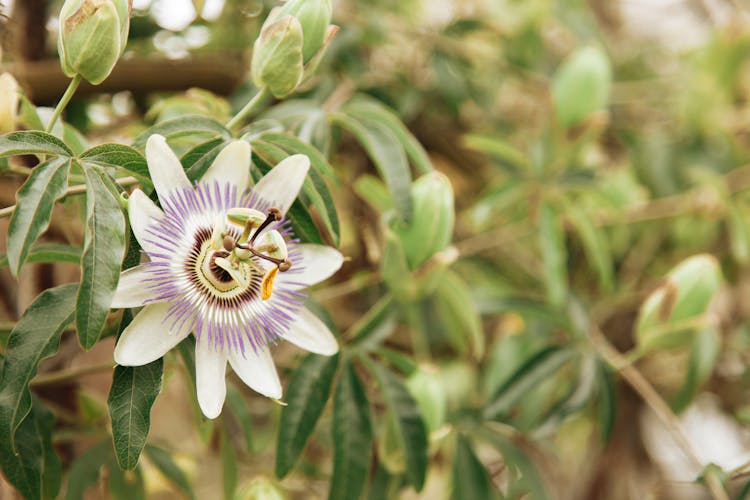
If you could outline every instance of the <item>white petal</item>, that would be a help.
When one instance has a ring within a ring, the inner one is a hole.
[[[195,356],[197,395],[199,405],[204,415],[210,419],[216,418],[221,412],[226,394],[226,385],[225,376],[227,356],[222,350],[215,350],[204,341],[198,341],[196,345]]]
[[[155,294],[147,284],[147,280],[150,275],[146,270],[148,266],[140,265],[127,270],[121,273],[116,291],[111,306],[113,308],[138,307],[142,306],[155,298]]]
[[[173,190],[192,187],[188,179],[178,158],[168,145],[165,138],[159,134],[155,134],[150,136],[147,142],[145,150],[148,167],[151,178],[158,195],[161,205],[164,206],[166,198]]]
[[[216,181],[223,184],[228,182],[237,187],[240,193],[244,192],[249,186],[250,180],[250,161],[251,149],[248,142],[237,140],[226,146],[219,154],[203,176],[200,182],[204,183]]]
[[[312,244],[303,244],[298,247],[302,254],[301,263],[292,262],[292,271],[280,274],[279,278],[284,282],[298,283],[304,287],[316,284],[332,276],[335,272],[339,270],[343,262],[343,255],[336,249],[328,246]],[[294,271],[296,265],[301,271]]]
[[[258,348],[257,353],[251,349],[247,349],[244,354],[233,351],[229,352],[229,361],[234,371],[244,383],[257,392],[272,399],[279,399],[282,395],[282,387],[272,358],[268,347]]]
[[[300,154],[296,154],[286,158],[269,171],[258,183],[255,187],[254,190],[273,206],[285,214],[297,196],[302,186],[310,166],[310,162],[307,156]]]
[[[289,330],[283,335],[285,339],[310,352],[329,356],[335,354],[339,349],[337,341],[326,325],[316,316],[308,310],[303,308],[296,319],[292,324]]]
[[[162,211],[139,189],[135,189],[130,195],[128,199],[128,215],[131,228],[136,238],[144,250],[148,253],[158,253],[158,248],[148,242],[153,236],[149,235],[146,230],[153,223],[161,219],[164,215]]]
[[[171,333],[163,321],[170,303],[162,302],[144,307],[124,330],[115,348],[114,357],[116,363],[126,366],[141,366],[160,358],[173,347],[186,337],[187,333],[177,334]]]

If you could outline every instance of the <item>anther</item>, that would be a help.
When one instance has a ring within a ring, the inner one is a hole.
[[[278,264],[279,271],[284,272],[288,271],[291,267],[292,266],[292,262],[291,260],[287,258],[288,259],[284,259],[284,261]]]
[[[223,240],[223,247],[226,251],[231,252],[233,251],[236,245],[236,243],[234,239],[229,235],[224,235]]]

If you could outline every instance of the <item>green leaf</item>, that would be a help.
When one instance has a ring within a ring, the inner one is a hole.
[[[423,173],[431,172],[433,167],[428,155],[422,146],[401,120],[398,115],[378,101],[363,95],[358,95],[347,103],[343,111],[361,121],[374,121],[384,124],[398,140],[416,169]]]
[[[222,138],[218,138],[203,143],[196,146],[184,154],[181,159],[181,163],[186,172],[187,178],[194,182],[201,178],[205,173],[225,146],[227,142]]]
[[[102,332],[119,279],[121,264],[126,253],[125,230],[125,220],[117,195],[117,187],[105,172],[99,167],[90,167],[85,170],[87,193],[87,216],[85,240],[83,252],[81,259],[82,275],[76,303],[76,326],[81,344],[87,351],[95,344]]]
[[[2,385],[0,392],[0,443],[12,451],[15,447],[14,432],[31,409],[31,397],[28,387],[31,378],[35,375],[39,362],[57,351],[61,334],[64,329],[73,319],[75,293],[78,284],[68,284],[44,291],[33,302],[13,329],[8,340],[0,381]]]
[[[716,328],[707,328],[698,332],[694,338],[689,360],[687,373],[682,386],[672,401],[671,406],[675,412],[681,412],[690,404],[701,386],[710,378],[721,350],[721,336]]]
[[[608,442],[615,424],[617,398],[615,383],[613,375],[610,369],[604,362],[600,361],[597,365],[598,378],[597,383],[597,394],[598,398],[597,405],[597,414],[600,427],[601,438],[603,443]]]
[[[65,194],[67,187],[67,180],[71,161],[67,158],[55,158],[37,166],[17,194],[16,208],[11,217],[8,232],[7,255],[11,272],[16,278],[27,257],[31,247],[36,240],[48,227],[55,202]]]
[[[354,182],[353,187],[356,194],[371,206],[372,209],[380,213],[384,213],[394,208],[392,199],[384,183],[377,177],[367,174],[361,176]]]
[[[227,384],[226,405],[228,410],[235,418],[242,430],[245,438],[245,442],[248,453],[253,453],[255,449],[253,443],[252,420],[252,416],[249,411],[248,406],[240,391],[235,388],[232,384]],[[194,350],[194,346],[191,348]]]
[[[381,263],[381,275],[384,281],[395,295],[401,298],[406,298],[413,297],[415,290],[415,281],[412,276],[403,245],[393,230],[385,229],[385,246]]]
[[[328,500],[346,500],[360,497],[367,477],[372,447],[372,430],[369,405],[364,388],[350,360],[346,360],[342,369],[334,395],[331,433],[333,437],[334,448],[333,465],[333,475],[329,492]]]
[[[9,133],[4,135],[0,135],[0,157],[24,154],[47,154],[71,158],[74,154],[67,145],[55,136],[45,132],[39,131],[20,131]]]
[[[471,134],[463,135],[463,143],[466,148],[486,154],[498,160],[503,164],[515,169],[528,169],[529,163],[525,155],[520,151],[500,137],[482,135],[483,134]]]
[[[172,139],[185,136],[208,133],[228,139],[232,136],[229,131],[220,123],[214,119],[205,116],[195,115],[190,115],[171,119],[157,124],[151,127],[139,135],[134,142],[134,148],[143,149],[149,137],[154,134],[159,134],[164,136],[168,139]]]
[[[121,468],[131,470],[137,465],[138,459],[146,441],[150,425],[150,410],[161,389],[164,360],[160,359],[143,366],[133,367],[117,366],[114,371],[113,380],[108,399],[109,410],[112,423],[112,430],[114,447],[117,460]]]
[[[222,471],[222,481],[224,500],[234,500],[237,486],[237,473],[238,475],[236,454],[231,441],[225,428],[222,427],[220,435],[220,452]]]
[[[42,263],[63,262],[79,264],[81,257],[81,249],[77,247],[62,244],[50,243],[42,243],[32,248],[28,254],[26,261],[28,263]],[[8,259],[6,254],[0,254],[0,268],[8,265]]]
[[[469,287],[465,281],[452,271],[446,270],[441,277],[435,292],[435,298],[437,306],[437,312],[450,338],[455,340],[456,346],[461,352],[465,351],[466,344],[468,344],[475,359],[482,359],[485,347],[484,334],[479,313],[472,297]]]
[[[282,409],[277,443],[276,462],[275,468],[277,477],[282,478],[287,475],[294,465],[302,451],[318,420],[329,398],[331,386],[338,362],[338,355],[330,357],[310,354],[302,362],[293,375],[286,393],[287,406]]]
[[[167,478],[184,493],[190,499],[194,499],[195,497],[187,477],[180,467],[176,464],[168,452],[155,446],[148,445],[144,448],[147,456],[165,477]]]
[[[153,185],[151,182],[147,164],[145,157],[136,149],[126,145],[109,143],[111,144],[101,144],[85,151],[79,158],[84,165],[94,165],[106,168],[112,168],[125,171],[135,176],[148,192],[153,191]]]
[[[111,444],[107,441],[103,441],[87,450],[78,456],[70,467],[68,474],[66,495],[64,500],[83,500],[86,490],[90,487],[96,484],[100,477],[100,472],[103,467],[114,460]]]
[[[142,474],[140,469],[136,469],[132,471],[125,471],[121,469],[113,461],[108,469],[108,482],[109,490],[112,500],[146,500],[145,486]]]
[[[24,128],[31,130],[43,131],[45,127],[38,114],[37,109],[25,95],[21,94],[20,99],[21,103],[19,116],[21,123],[26,126]]]
[[[375,378],[382,393],[388,412],[388,418],[395,427],[396,433],[395,437],[399,446],[404,453],[406,464],[406,478],[416,491],[420,491],[424,484],[427,466],[427,436],[425,424],[417,404],[400,379],[381,365],[367,360],[366,365]]]
[[[357,119],[347,114],[338,113],[331,116],[332,121],[353,134],[361,144],[369,156],[391,192],[398,216],[408,222],[411,218],[412,210],[411,193],[411,174],[404,149],[390,129],[385,125],[377,121]]]
[[[565,240],[562,224],[553,207],[549,202],[543,202],[539,209],[539,243],[543,260],[544,270],[544,280],[548,299],[551,304],[561,306],[566,302],[568,289],[567,256]]]
[[[599,280],[600,285],[605,292],[611,292],[614,287],[614,271],[611,251],[607,237],[603,230],[594,224],[588,212],[572,204],[568,204],[566,210],[570,221],[581,239],[582,244],[591,265],[596,272]]]
[[[456,445],[453,462],[453,485],[451,497],[456,500],[484,500],[492,498],[497,495],[487,472],[485,468],[474,453],[467,439],[460,434],[457,434]]]
[[[260,134],[260,139],[277,146],[284,150],[289,155],[297,153],[304,154],[310,158],[311,168],[332,180],[337,180],[336,173],[325,157],[318,149],[290,134],[271,131]]]
[[[532,389],[552,375],[573,357],[575,351],[554,346],[550,346],[543,349],[520,366],[513,374],[498,390],[485,407],[483,414],[487,420],[499,420],[506,416],[512,407],[517,403]]]
[[[351,327],[350,332],[351,337],[350,348],[355,348],[367,351],[377,348],[384,338],[391,334],[395,326],[393,302],[393,296],[390,294],[385,294]]]
[[[492,435],[488,437],[489,442],[494,445],[503,456],[506,465],[512,474],[511,483],[511,488],[509,494],[510,498],[526,498],[529,500],[547,500],[550,498],[547,492],[543,481],[534,464],[519,447],[510,441],[498,435]]]
[[[62,473],[62,464],[52,444],[52,434],[55,423],[55,416],[35,399],[34,399],[32,409],[16,431],[17,453],[11,453],[6,449],[0,450],[0,464],[7,479],[26,499],[56,498],[60,488]]]

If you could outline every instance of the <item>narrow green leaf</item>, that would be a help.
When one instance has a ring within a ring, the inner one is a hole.
[[[49,263],[56,262],[79,263],[81,258],[81,249],[77,247],[62,244],[50,243],[42,243],[32,248],[29,253],[26,260],[27,263]],[[6,254],[0,254],[0,268],[8,266],[8,259]]]
[[[26,129],[31,130],[43,131],[45,127],[38,114],[36,106],[24,95],[21,93],[20,98],[21,103],[19,116],[20,122],[24,125]]]
[[[671,405],[675,412],[681,412],[691,403],[701,385],[710,378],[721,350],[721,336],[716,328],[711,327],[699,331],[694,338],[689,360],[687,373],[682,386],[677,394],[672,400]]]
[[[253,442],[252,419],[248,406],[240,391],[236,389],[234,385],[227,384],[226,404],[229,411],[235,418],[242,430],[245,438],[245,442],[248,453],[253,453],[255,449]],[[191,348],[194,350],[194,346]]]
[[[333,122],[353,134],[362,145],[386,183],[393,197],[394,204],[400,218],[408,222],[411,218],[412,209],[411,200],[411,174],[405,152],[398,139],[386,125],[371,119],[365,120],[357,119],[347,114],[339,113],[331,116]]]
[[[72,321],[77,284],[67,284],[42,292],[29,307],[11,332],[6,350],[0,382],[0,447],[15,452],[15,431],[31,409],[31,395],[28,388],[30,380],[36,373],[39,362],[57,351],[62,330]]]
[[[456,445],[453,462],[453,485],[451,497],[456,500],[486,500],[491,498],[497,496],[487,472],[483,465],[475,455],[467,439],[458,433],[456,441]]]
[[[350,360],[347,360],[342,368],[334,396],[332,425],[331,430],[334,445],[333,472],[328,500],[345,500],[359,498],[364,487],[370,462],[372,446],[372,430],[369,405],[364,388]]]
[[[112,430],[114,447],[117,460],[121,468],[131,470],[137,465],[138,459],[146,441],[150,425],[150,410],[161,389],[164,360],[160,359],[146,365],[137,367],[117,366],[114,371],[113,380],[108,399],[109,410],[112,423]]]
[[[7,254],[11,273],[17,277],[19,272],[27,257],[32,245],[36,240],[48,227],[55,201],[62,197],[66,193],[70,159],[60,157],[48,161],[36,167],[25,183],[18,191],[16,208],[11,217],[8,232]]]
[[[224,500],[234,500],[237,486],[237,473],[238,475],[236,453],[226,430],[223,426],[220,435],[220,453],[222,469],[222,481]]]
[[[401,120],[398,115],[378,101],[374,99],[359,95],[346,104],[344,108],[345,112],[361,120],[380,122],[386,126],[399,141],[411,161],[420,173],[427,173],[433,170],[432,164],[425,150]]]
[[[134,142],[134,148],[142,149],[151,135],[156,134],[162,135],[169,139],[202,133],[211,133],[226,138],[232,137],[230,132],[220,123],[214,119],[205,116],[195,115],[190,115],[171,119],[157,124],[151,127],[139,135]]]
[[[331,386],[338,362],[338,355],[330,357],[309,354],[294,372],[286,394],[287,405],[282,410],[277,443],[276,462],[275,470],[278,477],[283,478],[292,468],[300,455],[320,416],[329,398]]]
[[[74,154],[66,144],[55,136],[45,132],[39,131],[20,131],[9,133],[4,135],[0,135],[0,157],[24,154],[47,154],[71,158]]]
[[[51,499],[57,497],[60,487],[62,475],[62,467],[61,462],[52,445],[52,434],[55,422],[55,416],[35,399],[28,415],[21,423],[16,432],[17,449],[15,453],[5,447],[0,448],[0,465],[8,481],[27,499]]]
[[[176,464],[168,452],[155,446],[147,445],[145,448],[145,452],[148,457],[165,477],[167,478],[184,493],[190,499],[196,498],[187,477],[180,467]]]
[[[350,343],[351,348],[357,348],[367,351],[377,348],[384,338],[391,334],[395,326],[393,300],[392,294],[385,294],[354,324],[350,330],[352,339]]]
[[[539,241],[544,267],[544,279],[548,299],[551,304],[558,306],[563,305],[567,299],[568,287],[567,258],[567,251],[565,245],[565,238],[561,222],[552,205],[545,201],[539,208]]]
[[[614,286],[614,270],[612,256],[607,237],[601,228],[596,226],[587,212],[569,203],[566,208],[568,216],[580,238],[587,256],[590,262],[591,267],[596,271],[600,285],[605,292],[611,292]]]
[[[469,287],[465,281],[452,271],[446,269],[441,278],[435,291],[435,296],[438,314],[451,339],[457,339],[457,346],[461,352],[464,348],[468,344],[475,359],[482,359],[485,347],[485,343],[480,316],[471,294]]]
[[[87,216],[85,242],[81,259],[82,275],[76,303],[76,327],[81,345],[87,350],[95,344],[102,332],[119,279],[121,264],[126,252],[125,233],[125,220],[119,201],[116,197],[117,188],[107,174],[98,166],[85,169],[87,192]]]
[[[375,176],[366,174],[359,177],[353,184],[353,188],[356,194],[366,202],[376,211],[380,213],[384,213],[393,209],[393,203],[392,198],[383,182]]]
[[[608,366],[603,361],[599,361],[597,369],[598,373],[597,388],[597,394],[598,398],[597,405],[597,413],[600,429],[601,438],[603,443],[607,443],[615,424],[617,396],[614,378]]]
[[[134,176],[143,184],[145,189],[150,192],[153,188],[145,157],[137,150],[130,146],[119,144],[110,143],[99,145],[89,149],[79,156],[81,162],[85,165],[95,165],[106,168],[112,168],[125,171]]]
[[[140,469],[136,469],[132,471],[126,471],[119,468],[114,460],[108,468],[107,484],[112,500],[146,500],[145,486],[142,474]]]
[[[506,465],[513,474],[513,476],[519,475],[520,477],[514,477],[511,486],[511,492],[510,496],[513,498],[528,498],[528,500],[547,500],[550,498],[545,487],[545,485],[535,465],[518,446],[502,437],[498,435],[490,435],[488,441],[492,444],[500,451],[504,458]]]
[[[411,297],[415,292],[415,281],[411,276],[411,271],[407,259],[403,245],[393,230],[385,229],[385,246],[381,263],[381,276],[392,292],[399,297]]]
[[[367,360],[366,365],[375,378],[382,393],[388,412],[388,417],[395,427],[396,433],[395,437],[404,454],[406,462],[406,477],[416,491],[420,491],[424,484],[427,466],[427,434],[425,424],[417,404],[401,380],[383,366],[371,361]]]
[[[64,500],[83,500],[86,490],[90,487],[96,484],[100,477],[101,468],[114,460],[111,444],[107,441],[103,441],[87,450],[76,458],[69,470],[68,474],[66,495]]]
[[[550,346],[543,349],[520,366],[513,374],[498,390],[484,410],[485,418],[491,420],[502,419],[516,403],[517,403],[532,389],[552,375],[574,356],[574,351],[554,346]]]
[[[337,180],[336,173],[325,157],[318,149],[290,134],[284,133],[280,133],[273,131],[269,131],[260,135],[260,139],[275,145],[281,148],[288,154],[292,154],[299,153],[307,155],[310,159],[312,169],[327,177],[332,180]]]
[[[525,155],[511,144],[500,137],[482,135],[482,134],[471,134],[463,135],[463,145],[469,149],[486,154],[498,160],[503,164],[515,169],[528,169],[528,161]]]
[[[209,168],[220,152],[225,147],[226,143],[225,139],[221,138],[217,138],[203,143],[196,146],[184,154],[180,160],[188,178],[194,182],[201,178]]]

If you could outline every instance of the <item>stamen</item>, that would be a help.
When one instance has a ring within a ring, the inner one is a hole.
[[[267,300],[272,296],[273,283],[279,269],[279,267],[277,266],[270,269],[265,275],[262,281],[261,286],[261,296],[262,300]]]
[[[250,251],[255,256],[273,263],[277,265],[282,272],[288,271],[292,265],[292,261],[289,259],[284,259],[276,258],[263,254],[254,248],[250,247],[245,248]]]

